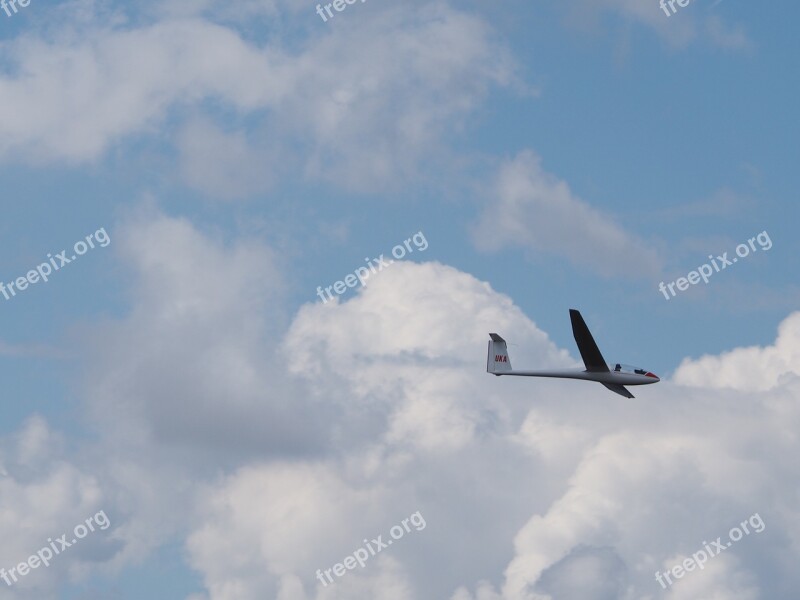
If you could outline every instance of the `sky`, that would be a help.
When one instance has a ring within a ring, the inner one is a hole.
[[[3,409],[0,434],[0,600],[363,600],[792,600],[800,583],[800,468],[800,303],[796,149],[799,136],[797,4],[702,0],[660,5],[658,0],[357,1],[317,5],[298,0],[6,1],[0,3],[0,169],[3,215],[0,225],[0,369]],[[489,376],[486,371],[488,332],[504,336],[515,369],[581,367],[569,320],[569,308],[580,309],[607,361],[634,364],[660,375],[659,385],[634,388],[631,400],[590,382]]]

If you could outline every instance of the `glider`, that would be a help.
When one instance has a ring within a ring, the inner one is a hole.
[[[569,309],[574,337],[585,366],[585,370],[519,371],[512,370],[505,340],[496,333],[490,333],[487,360],[487,372],[497,376],[504,375],[577,379],[599,382],[612,391],[628,398],[635,398],[624,386],[629,385],[645,385],[659,382],[660,378],[651,372],[643,369],[617,363],[612,370],[608,367],[579,310]]]

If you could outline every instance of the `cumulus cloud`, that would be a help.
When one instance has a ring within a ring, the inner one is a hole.
[[[42,417],[34,416],[26,421],[18,432],[0,441],[0,499],[3,509],[0,519],[0,532],[3,542],[0,552],[0,565],[7,580],[0,580],[3,587],[13,586],[13,592],[0,592],[4,598],[34,599],[55,597],[60,584],[68,580],[79,580],[92,568],[112,560],[120,546],[113,528],[109,526],[104,530],[97,529],[68,548],[55,544],[64,554],[54,555],[49,567],[41,565],[24,575],[10,570],[65,534],[67,544],[74,539],[74,527],[108,508],[108,499],[97,476],[90,469],[64,458],[65,442]],[[113,514],[105,515],[114,526]]]
[[[474,111],[493,86],[506,87],[517,83],[515,63],[506,47],[498,41],[490,27],[480,18],[438,2],[431,4],[396,5],[381,11],[372,18],[366,13],[364,26],[348,26],[319,40],[311,50],[293,64],[301,76],[296,96],[284,103],[285,114],[309,143],[308,174],[358,190],[369,189],[414,177],[420,172],[419,157],[425,157],[434,169],[443,167],[441,154],[448,151],[443,141],[464,128],[466,117]],[[320,57],[347,57],[333,64],[320,62]]]
[[[511,599],[544,600],[551,598],[639,598],[661,590],[653,577],[656,570],[666,570],[702,546],[697,536],[711,537],[708,526],[686,512],[693,504],[724,501],[726,493],[734,493],[736,488],[722,482],[717,486],[708,485],[718,469],[743,474],[750,470],[747,464],[714,450],[702,436],[679,436],[673,433],[658,433],[652,431],[605,435],[583,458],[570,482],[568,490],[544,515],[535,515],[514,539],[517,555],[507,569],[503,597]],[[729,503],[741,506],[739,515],[728,515],[729,522],[714,518],[721,534],[750,514],[747,504],[759,495],[751,484]],[[578,564],[591,570],[583,576],[595,573],[596,581],[567,576]],[[653,520],[653,509],[657,506],[661,518],[672,525],[672,531],[661,530]],[[679,560],[669,553],[674,543],[684,552]],[[750,573],[746,565],[739,565],[732,572]],[[696,576],[707,585],[709,576],[699,571]],[[685,497],[675,504],[676,489]],[[651,562],[656,556],[665,556],[662,561]],[[557,588],[563,591],[550,596]]]
[[[33,573],[11,591],[0,585],[0,599],[48,600],[64,593],[59,584],[142,564],[166,544],[182,546],[204,589],[189,600],[329,600],[349,598],[487,600],[597,600],[779,598],[800,585],[795,568],[800,528],[796,507],[800,380],[797,376],[800,312],[785,318],[774,344],[685,360],[674,376],[628,400],[587,382],[499,378],[485,373],[487,332],[496,330],[510,340],[515,366],[567,367],[579,364],[510,299],[470,274],[441,263],[396,263],[347,299],[292,308],[287,290],[294,268],[263,238],[229,236],[147,207],[122,216],[112,249],[129,287],[119,292],[123,307],[89,326],[77,326],[70,357],[84,366],[77,388],[86,410],[86,438],[65,440],[45,418],[31,417],[18,432],[0,437],[0,569],[17,565],[48,540],[104,508],[115,527],[84,541],[54,566]],[[181,0],[105,11],[95,0],[77,0],[47,13],[64,20],[63,27],[42,26],[3,43],[0,101],[15,109],[0,113],[1,156],[81,165],[102,160],[113,147],[145,137],[177,149],[176,171],[192,188],[225,200],[262,192],[286,170],[354,190],[370,190],[440,169],[450,143],[493,89],[516,83],[514,58],[476,11],[444,2],[366,3],[319,32],[287,43],[283,28],[316,16],[294,0],[246,0],[234,3]],[[494,197],[475,228],[476,244],[494,252],[510,245],[552,255],[605,276],[650,276],[661,262],[646,243],[578,197],[531,152],[524,152],[501,167]],[[668,569],[757,510],[767,525],[662,593],[653,573]],[[428,523],[327,587],[315,577],[417,510]],[[636,1],[581,0],[580,4],[627,15],[680,46],[694,38],[698,20],[673,21]],[[712,20],[704,31],[722,47],[744,48],[747,35]],[[0,354],[53,357],[48,347],[0,343]],[[252,19],[273,18],[263,40],[253,39]]]
[[[437,589],[443,598],[460,584],[458,569],[438,579],[423,556],[452,553],[451,543],[471,548],[462,552],[463,560],[475,565],[486,562],[482,546],[470,543],[479,532],[498,545],[512,530],[483,524],[460,530],[458,524],[480,506],[487,510],[497,496],[505,497],[504,509],[524,515],[523,502],[497,485],[476,493],[461,508],[452,512],[438,492],[450,486],[472,487],[470,474],[457,467],[459,458],[467,457],[482,470],[505,451],[509,456],[530,457],[522,446],[498,443],[499,432],[512,432],[514,419],[525,415],[524,403],[506,399],[490,388],[491,379],[484,374],[487,333],[489,326],[510,331],[540,364],[554,366],[574,363],[565,352],[557,349],[508,299],[467,274],[437,263],[398,263],[370,280],[367,287],[349,302],[306,305],[295,318],[282,345],[294,359],[290,369],[342,413],[333,422],[338,452],[324,461],[290,465],[260,464],[237,472],[206,495],[205,515],[188,542],[193,566],[204,573],[213,599],[233,597],[234,590],[255,595],[284,593],[289,598],[383,597],[411,600]],[[447,535],[429,536],[427,528],[393,546],[369,565],[326,587],[315,579],[316,569],[329,568],[361,545],[364,538],[381,534],[417,509],[427,518],[447,522]],[[366,426],[356,416],[365,412],[379,415]],[[486,473],[485,481],[504,480],[507,475]],[[352,430],[362,428],[353,442]]]
[[[674,380],[684,385],[721,389],[730,388],[743,391],[762,391],[770,389],[789,379],[800,377],[800,313],[793,313],[780,324],[777,337],[774,344],[764,347],[754,346],[735,349],[717,356],[706,355],[698,359],[685,358],[675,372]]]
[[[349,300],[305,305],[292,317],[267,310],[281,299],[281,264],[267,246],[256,240],[224,241],[180,219],[146,211],[121,227],[115,237],[122,262],[135,273],[130,312],[96,330],[86,399],[102,432],[94,470],[123,516],[114,564],[123,565],[146,556],[167,539],[185,540],[189,565],[200,573],[206,589],[203,600],[273,597],[289,600],[377,597],[410,600],[432,597],[458,600],[653,599],[663,592],[654,577],[758,511],[767,526],[673,585],[667,597],[721,597],[738,589],[749,599],[775,597],[779,587],[797,581],[792,567],[778,557],[790,555],[800,533],[800,521],[782,499],[791,495],[798,468],[784,458],[797,452],[799,379],[780,377],[770,389],[748,391],[693,386],[680,377],[650,387],[635,400],[619,397],[592,383],[490,377],[485,372],[487,331],[504,332],[518,365],[574,366],[576,361],[556,345],[510,299],[468,274],[441,263],[398,263],[376,275]],[[331,567],[417,510],[428,524],[326,587],[315,573]],[[37,427],[16,450],[25,461],[42,461],[42,427]],[[784,323],[776,347],[794,331]],[[280,355],[293,360],[269,368]]]
[[[485,345],[489,329],[514,332],[515,341],[532,340],[535,355],[525,358],[545,367],[571,364],[567,354],[559,350],[505,297],[495,295],[487,285],[450,267],[434,263],[395,263],[390,270],[368,281],[368,291],[345,304],[306,306],[300,311],[289,332],[288,345],[296,359],[291,368],[297,373],[315,375],[309,385],[320,386],[318,376],[329,374],[345,381],[363,400],[394,404],[388,434],[391,439],[429,446],[458,448],[472,439],[479,421],[476,404],[471,408],[463,400],[474,384],[462,377],[465,370],[485,368]],[[450,293],[446,298],[432,291],[441,287],[445,281]],[[398,385],[405,400],[397,404]],[[453,314],[463,314],[464,321],[453,320]],[[337,319],[330,319],[331,312],[335,312]]]
[[[603,388],[578,382],[514,381],[486,376],[482,344],[477,342],[489,328],[513,331],[522,345],[535,346],[543,363],[572,363],[509,300],[466,274],[440,264],[394,265],[349,301],[303,307],[287,333],[287,345],[298,358],[293,370],[327,392],[332,401],[366,410],[389,410],[386,422],[378,422],[361,443],[333,460],[295,466],[296,474],[288,478],[286,468],[265,464],[241,471],[210,493],[212,512],[189,539],[194,566],[207,575],[213,598],[228,598],[237,585],[259,592],[279,589],[288,598],[345,598],[359,590],[374,596],[404,598],[451,597],[455,600],[636,599],[657,597],[662,591],[653,574],[668,569],[758,510],[772,533],[753,535],[675,585],[668,597],[690,598],[695,591],[716,598],[740,589],[746,598],[770,597],[769,559],[758,554],[786,551],[798,527],[778,497],[764,490],[770,481],[788,481],[795,467],[778,458],[794,444],[790,431],[800,415],[794,403],[771,396],[756,398],[762,416],[755,421],[745,396],[730,397],[665,381],[634,402],[611,396]],[[397,544],[386,556],[399,571],[387,581],[381,563],[351,572],[328,588],[315,581],[314,570],[331,566],[356,548],[366,532],[387,530],[404,509],[422,508],[429,526],[414,542],[418,560]],[[229,551],[211,549],[210,542],[222,537],[246,562],[232,564]],[[247,588],[248,573],[261,563],[272,575]],[[756,455],[747,449],[762,443],[766,433],[782,432]],[[270,513],[301,519],[301,525],[287,528]],[[789,533],[779,533],[773,523],[791,524]],[[781,392],[795,398],[800,387],[796,384]],[[248,526],[226,525],[229,515]],[[281,505],[298,507],[289,514]],[[446,419],[436,417],[442,405]]]
[[[660,269],[660,260],[656,252],[645,242],[624,229],[613,220],[574,195],[567,183],[543,169],[539,156],[530,151],[524,151],[501,167],[494,189],[494,195],[487,200],[483,213],[473,231],[473,239],[480,249],[495,251],[510,246],[521,246],[542,254],[564,258],[576,266],[589,269],[603,276],[635,277],[652,275]]]
[[[275,58],[248,44],[231,30],[202,20],[183,19],[124,29],[105,25],[72,31],[68,29],[51,39],[32,32],[3,43],[6,60],[15,66],[0,79],[0,101],[17,108],[0,119],[3,154],[17,154],[36,162],[60,160],[76,163],[95,160],[113,144],[128,136],[156,132],[155,126],[162,125],[168,109],[178,103],[191,103],[210,98],[218,99],[240,110],[252,110],[283,93],[279,79],[267,77],[277,69]],[[265,73],[265,78],[253,78],[252,73]]]
[[[203,524],[189,537],[187,545],[193,567],[204,573],[211,598],[218,599],[249,597],[306,597],[302,581],[315,580],[316,569],[325,569],[344,559],[344,554],[364,545],[362,538],[377,535],[383,506],[391,503],[391,489],[379,486],[360,486],[343,479],[335,464],[320,463],[312,465],[273,464],[241,469],[206,495],[199,511]],[[369,565],[375,568],[342,580],[337,594],[361,591],[369,596],[384,595],[382,591],[404,583],[395,559],[383,556]],[[325,586],[318,583],[323,598]],[[359,532],[350,528],[359,523]]]
[[[299,17],[283,3],[251,3],[217,13],[205,3],[192,7],[172,1],[164,12],[155,12],[148,18],[116,12],[107,17],[79,18],[86,11],[59,11],[65,22],[56,31],[29,32],[2,44],[7,66],[0,78],[0,102],[16,108],[0,116],[0,153],[41,164],[56,160],[77,164],[100,160],[113,146],[144,137],[177,143],[182,173],[188,182],[213,196],[236,197],[260,191],[272,175],[284,175],[293,156],[301,157],[294,172],[356,189],[371,189],[423,173],[427,159],[440,168],[447,142],[493,86],[508,86],[516,80],[513,59],[482,19],[442,2],[381,7],[361,6],[357,16],[291,46],[280,35],[256,42],[243,33],[240,21],[262,12],[281,12],[290,21]],[[203,112],[203,118],[220,120],[217,129],[197,121],[175,127],[176,115],[187,106]],[[253,143],[236,129],[245,121],[258,124],[261,134]]]
[[[292,399],[299,390],[292,392],[282,374],[284,361],[267,339],[281,331],[283,315],[277,307],[283,303],[285,285],[277,254],[257,239],[244,239],[232,245],[194,228],[188,221],[145,208],[115,235],[116,248],[131,277],[131,311],[123,320],[103,324],[94,333],[96,359],[88,376],[91,381],[90,410],[107,434],[137,445],[148,440],[226,449],[237,447],[282,453],[311,452],[326,444],[321,431],[303,418],[303,412],[312,408],[304,398]]]

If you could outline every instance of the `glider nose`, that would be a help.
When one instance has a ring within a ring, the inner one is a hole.
[[[647,372],[646,375],[648,377],[654,378],[655,379],[654,383],[660,381],[660,378],[656,375],[651,372]]]

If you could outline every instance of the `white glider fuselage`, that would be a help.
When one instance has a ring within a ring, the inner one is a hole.
[[[629,398],[634,396],[623,386],[628,385],[645,385],[660,382],[659,378],[650,371],[618,363],[610,370],[579,311],[570,308],[570,316],[574,337],[586,368],[585,370],[574,369],[556,370],[513,370],[511,364],[505,340],[496,333],[490,333],[487,361],[487,372],[497,376],[511,376],[561,378],[599,382],[612,391]]]
[[[633,373],[610,371],[596,372],[574,369],[576,370],[529,370],[521,371],[515,370],[500,374],[504,375],[536,377],[563,378],[593,381],[603,383],[626,385],[643,385],[655,383],[661,380],[653,374],[645,375]]]

